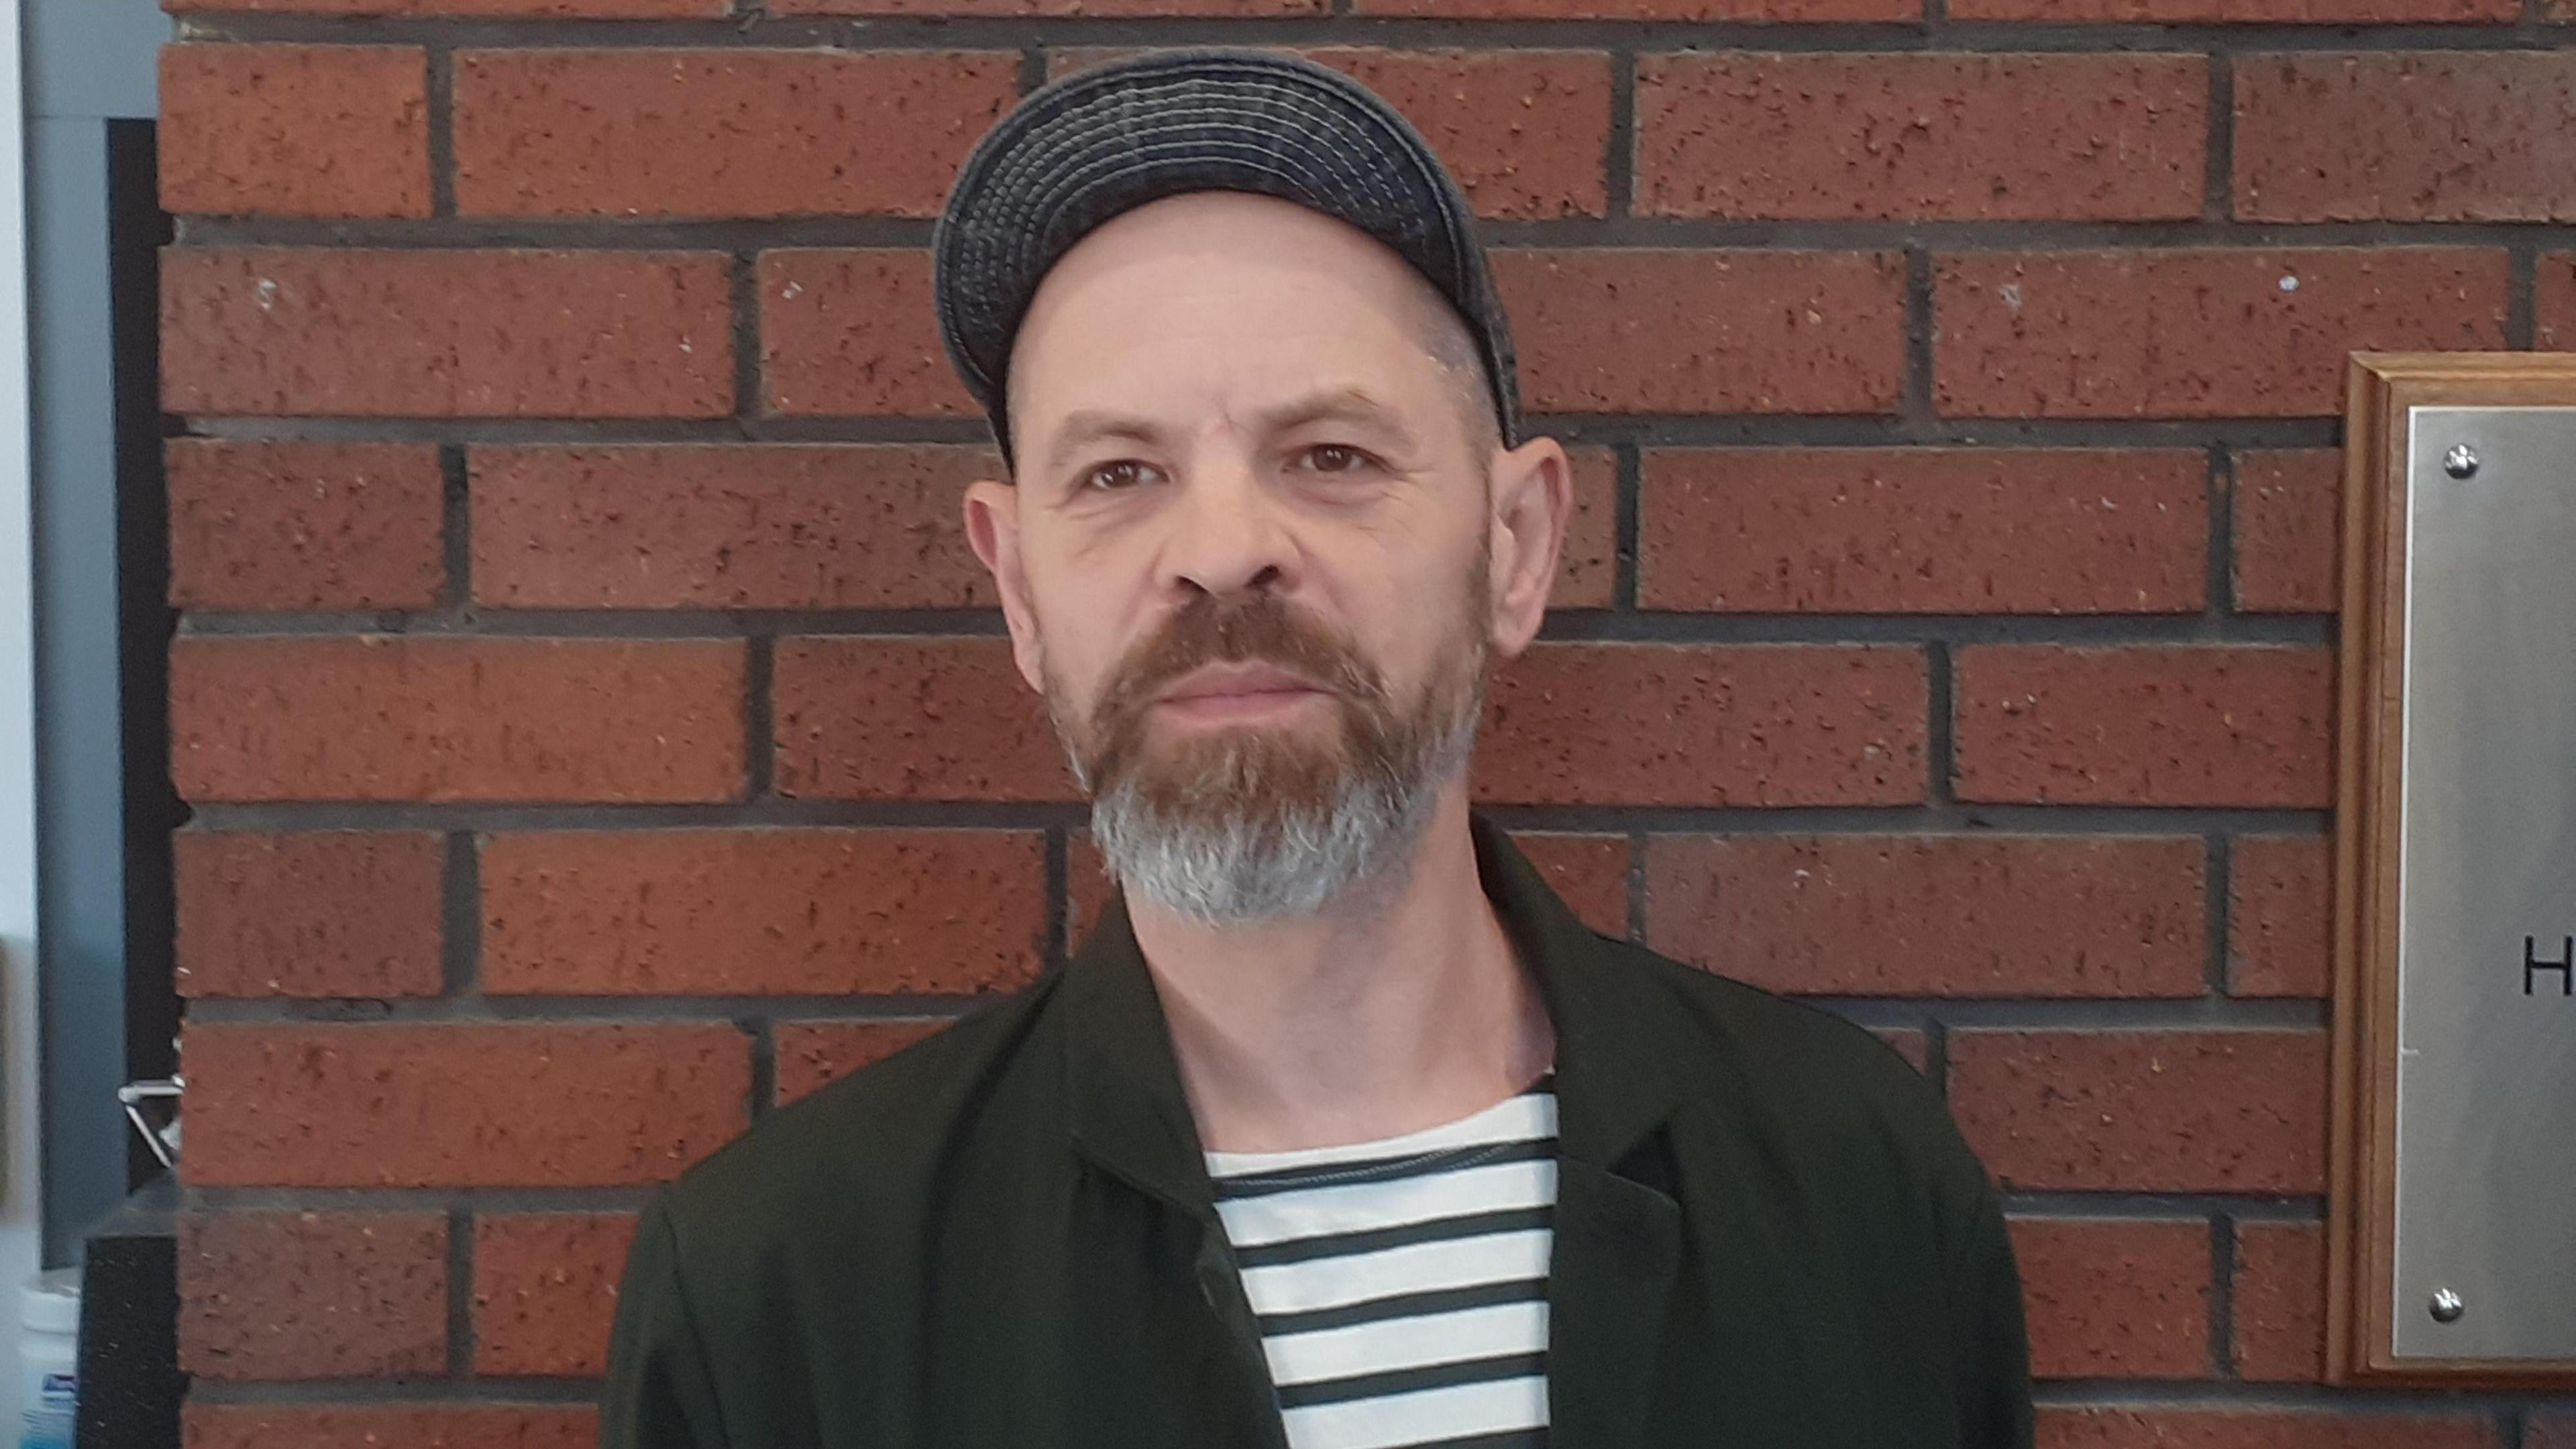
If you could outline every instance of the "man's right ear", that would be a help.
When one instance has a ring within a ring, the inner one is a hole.
[[[1043,645],[1035,620],[1020,543],[1018,507],[1021,495],[1009,482],[979,479],[966,488],[963,503],[964,522],[970,546],[992,577],[1012,641],[1015,663],[1031,689],[1044,694]]]

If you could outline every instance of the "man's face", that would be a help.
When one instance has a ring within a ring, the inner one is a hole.
[[[1040,690],[1095,808],[1095,829],[1119,874],[1193,915],[1223,920],[1309,912],[1408,842],[1470,745],[1489,651],[1525,645],[1519,609],[1497,631],[1496,544],[1523,573],[1528,546],[1497,513],[1498,479],[1524,503],[1533,459],[1549,569],[1561,527],[1562,457],[1551,442],[1500,452],[1481,371],[1461,323],[1403,261],[1357,231],[1283,201],[1208,192],[1143,206],[1095,230],[1048,275],[1019,334],[1010,372],[1017,487],[969,500],[970,530],[1001,582],[1021,669]]]

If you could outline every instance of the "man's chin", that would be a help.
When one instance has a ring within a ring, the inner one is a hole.
[[[1137,722],[1135,762],[1143,769],[1203,768],[1230,760],[1295,760],[1302,765],[1340,761],[1349,751],[1349,733],[1338,711],[1299,708],[1243,718],[1184,718],[1154,709]]]
[[[1169,733],[1148,728],[1137,753],[1120,776],[1143,798],[1196,813],[1267,816],[1292,801],[1333,795],[1351,766],[1336,726],[1295,723],[1193,728]]]

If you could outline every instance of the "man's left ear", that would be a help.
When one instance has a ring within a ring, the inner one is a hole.
[[[1540,627],[1572,511],[1570,468],[1564,449],[1554,438],[1538,437],[1495,455],[1491,477],[1491,640],[1503,658],[1515,657],[1527,647]]]

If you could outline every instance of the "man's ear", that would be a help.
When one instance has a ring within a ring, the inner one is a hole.
[[[1035,619],[1020,543],[1017,489],[1005,481],[979,480],[968,485],[963,502],[964,521],[970,546],[993,578],[1012,641],[1015,663],[1031,689],[1044,694],[1043,644]]]
[[[1554,438],[1538,437],[1495,456],[1491,481],[1491,638],[1496,651],[1508,660],[1525,650],[1540,627],[1571,515],[1572,503],[1569,462],[1561,445]]]

